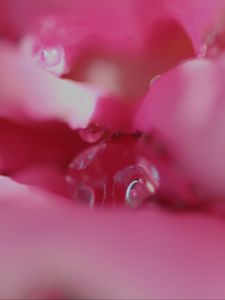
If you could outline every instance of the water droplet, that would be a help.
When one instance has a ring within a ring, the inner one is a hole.
[[[95,193],[93,189],[89,186],[83,184],[79,186],[74,195],[74,200],[86,205],[90,207],[91,208],[93,208],[95,200]]]
[[[71,196],[73,199],[75,194],[82,194],[82,198],[89,199],[85,202],[94,201],[95,207],[100,205],[119,206],[127,205],[129,199],[132,207],[139,206],[133,202],[139,203],[137,201],[144,202],[145,198],[150,198],[154,196],[158,189],[160,179],[157,170],[148,158],[142,157],[137,146],[137,138],[130,136],[121,136],[116,138],[112,138],[104,142],[88,148],[75,157],[75,158],[69,166],[68,172],[65,179],[70,190]],[[131,194],[134,194],[134,189],[130,187],[131,193],[127,192],[128,187],[136,178],[139,184],[135,184],[135,191],[138,191],[141,196],[139,200],[131,199]],[[89,196],[83,196],[83,189],[78,193],[77,190],[83,185],[91,189],[93,192],[88,192]],[[88,200],[93,198],[91,195],[94,193],[94,200]],[[130,195],[129,197],[125,194]]]
[[[88,128],[82,129],[80,129],[79,132],[80,137],[86,142],[91,143],[95,143],[101,140],[102,138],[107,136],[107,130],[96,124],[92,124],[87,127]]]
[[[152,192],[154,193],[154,189],[152,185],[150,183],[149,186],[153,188],[152,189],[150,192],[149,189],[146,184],[139,179],[134,179],[129,185],[126,192],[126,201],[130,207],[135,208],[137,208],[143,205],[146,200],[148,200],[151,195],[151,191]]]
[[[44,66],[49,67],[53,67],[60,64],[60,63],[64,56],[64,52],[63,48],[59,46],[54,46],[56,47],[43,47],[40,51],[40,61]]]
[[[118,197],[124,197],[127,204],[131,207],[136,208],[142,206],[144,203],[155,195],[159,187],[159,175],[155,167],[150,164],[146,160],[142,158],[137,164],[129,166],[117,172],[114,178],[115,186],[114,195]]]
[[[38,64],[40,66],[47,71],[57,76],[60,76],[69,70],[66,64],[64,48],[60,45],[48,46],[44,45],[36,47],[36,43],[34,39],[31,43],[33,44],[33,53],[32,55],[34,59]]]

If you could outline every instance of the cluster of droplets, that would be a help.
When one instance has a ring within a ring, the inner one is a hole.
[[[158,203],[165,205],[169,205],[174,208],[179,208],[195,207],[199,204],[199,200],[196,194],[191,181],[188,181],[179,169],[162,144],[152,136],[137,134],[126,135],[122,134],[115,135],[106,135],[107,131],[96,125],[94,125],[78,133],[87,143],[96,143],[88,147],[76,156],[69,165],[66,177],[69,193],[71,198],[78,203],[84,204],[92,208],[107,206],[112,207],[124,207],[137,208],[144,207]],[[91,137],[93,127],[93,136]]]
[[[158,173],[155,167],[146,158],[142,157],[135,144],[137,139],[134,137],[117,136],[106,141],[104,140],[97,144],[88,148],[81,153],[71,162],[66,179],[70,188],[71,197],[80,202],[85,203],[90,207],[106,205],[110,205],[114,207],[124,205],[135,208],[140,207],[154,196],[159,187],[160,182]]]

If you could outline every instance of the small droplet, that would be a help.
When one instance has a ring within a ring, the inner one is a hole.
[[[96,124],[92,124],[87,127],[87,128],[79,130],[79,134],[83,141],[90,143],[95,143],[99,141],[105,136],[107,132],[105,128],[103,128]]]
[[[43,65],[47,67],[53,67],[59,64],[60,64],[61,61],[64,55],[64,52],[62,48],[63,47],[57,46],[53,47],[45,47],[40,50],[40,60]]]
[[[91,209],[94,205],[95,199],[95,195],[94,190],[90,187],[86,185],[80,185],[76,191],[74,195],[74,200],[75,200],[81,203],[90,207]]]
[[[49,72],[57,76],[60,76],[69,70],[66,64],[64,48],[60,45],[51,46],[47,46],[43,45],[37,49],[35,47],[35,40],[31,43],[33,43],[33,57],[38,64],[44,69]]]
[[[129,166],[117,172],[114,177],[114,181],[115,185],[114,194],[120,197],[124,195],[126,203],[132,208],[136,208],[142,206],[145,202],[151,198],[153,198],[158,190],[160,182],[159,175],[155,167],[148,163],[145,159],[141,159],[141,161],[137,164]]]
[[[138,179],[134,179],[129,185],[126,192],[126,201],[129,206],[133,208],[137,208],[143,205],[147,199],[148,200],[150,196],[151,198],[152,192],[154,195],[154,189],[153,184],[152,186],[150,182],[148,182],[150,187],[152,187],[152,190],[150,191],[148,186],[145,183]]]

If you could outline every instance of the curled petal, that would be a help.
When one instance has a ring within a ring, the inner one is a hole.
[[[214,61],[204,60],[198,60],[190,61],[175,69],[159,79],[154,83],[145,99],[136,119],[136,126],[140,129],[146,131],[154,129],[161,133],[168,143],[168,145],[174,152],[188,171],[190,176],[205,190],[208,196],[224,196],[225,167],[223,158],[225,149],[225,140],[223,137],[225,108],[224,97],[225,93],[224,84],[224,76],[225,72],[224,57]]]
[[[123,111],[123,107],[127,108],[127,103],[123,101],[119,101],[114,97],[99,89],[69,80],[57,78],[34,65],[32,61],[10,45],[3,44],[0,48],[0,65],[1,63],[0,78],[1,83],[0,90],[0,116],[19,121],[28,119],[37,121],[56,120],[67,123],[73,129],[86,127],[91,122],[97,122],[103,118],[108,119],[109,127],[128,122],[124,116]],[[113,110],[121,107],[118,114],[112,114],[108,111],[108,107],[103,105],[103,109],[99,109],[105,101],[111,104],[110,108]]]

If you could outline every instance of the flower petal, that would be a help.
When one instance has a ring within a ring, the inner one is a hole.
[[[24,168],[30,168],[34,165],[46,164],[61,169],[65,167],[76,154],[84,148],[84,144],[78,136],[77,133],[71,130],[63,124],[59,123],[46,122],[42,123],[29,123],[29,125],[19,124],[0,119],[0,167],[1,173],[12,175],[15,172],[21,171]]]
[[[128,106],[126,102],[120,101],[114,97],[99,89],[82,84],[76,83],[70,80],[60,79],[53,76],[35,65],[32,60],[22,54],[15,48],[9,45],[3,44],[0,48],[0,65],[1,63],[0,78],[1,83],[0,90],[0,116],[19,121],[28,119],[42,121],[57,120],[67,123],[73,129],[86,127],[91,122],[97,122],[103,118],[109,121],[103,125],[116,126],[129,122],[124,116],[123,112]],[[107,110],[109,109],[102,104],[105,103],[110,103],[110,109],[114,110],[118,109],[118,114],[113,114]],[[104,109],[99,109],[102,105]]]
[[[225,94],[224,85],[224,76],[225,72],[224,57],[214,61],[204,60],[196,60],[190,61],[175,69],[159,79],[154,83],[145,99],[136,119],[136,126],[141,130],[148,131],[154,129],[158,130],[177,157],[182,163],[189,175],[200,185],[208,196],[224,196],[225,167],[223,158],[225,149],[225,139],[223,139],[225,107],[223,99]]]
[[[73,17],[74,23],[79,24],[81,28],[85,28],[86,34],[93,33],[104,38],[107,41],[112,41],[111,46],[125,49],[139,47],[143,42],[143,36],[151,30],[151,26],[158,20],[163,18],[174,19],[184,26],[193,41],[196,50],[199,50],[199,46],[206,32],[215,22],[225,4],[223,0],[205,0],[204,2],[200,0],[175,0],[172,2],[168,0],[150,1],[110,1],[106,2],[101,0],[89,1],[77,1],[47,0],[44,5],[37,0],[23,0],[19,2],[15,0],[6,0],[1,2],[4,18],[5,16],[5,27],[10,28],[13,34],[22,35],[29,30],[33,22],[47,15],[65,16],[67,19]]]
[[[202,298],[224,298],[225,294],[224,285],[225,266],[224,262],[225,240],[223,233],[225,224],[219,220],[196,214],[179,215],[169,214],[159,210],[134,212],[122,211],[115,212],[107,211],[103,214],[96,211],[89,211],[59,200],[37,189],[29,189],[1,176],[0,181],[1,190],[0,201],[1,210],[0,229],[1,252],[0,259],[1,264],[0,297],[5,298],[22,298],[38,286],[57,284],[57,288],[71,292],[73,299],[75,296],[93,298],[187,298],[191,299]]]

